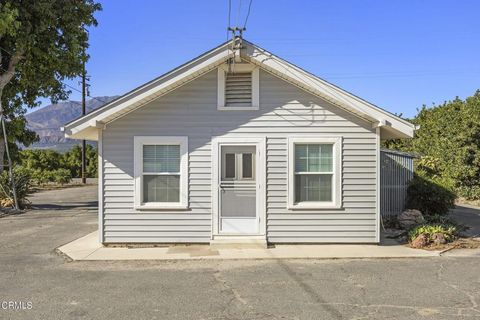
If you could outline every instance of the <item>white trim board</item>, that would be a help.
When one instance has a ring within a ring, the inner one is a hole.
[[[258,238],[266,239],[266,160],[266,137],[253,137],[249,136],[239,137],[223,137],[212,137],[212,230],[211,239],[230,237],[238,238],[238,237],[246,239],[251,238],[259,239]],[[257,157],[256,161],[257,185],[257,214],[259,227],[257,234],[237,235],[239,234],[229,235],[219,232],[219,188],[220,178],[219,171],[221,162],[221,158],[220,146],[242,146],[244,145],[252,145],[256,146],[256,151]]]
[[[288,193],[287,194],[287,208],[291,210],[326,209],[340,209],[342,206],[342,136],[335,136],[311,135],[307,137],[303,136],[294,136],[288,137],[288,157],[287,161],[288,165],[287,186]],[[333,155],[334,159],[333,166],[332,197],[332,201],[324,202],[315,202],[295,203],[295,144],[333,144]]]
[[[251,94],[252,104],[248,106],[232,107],[231,105],[230,107],[225,105],[226,75],[230,68],[226,65],[219,65],[217,73],[217,110],[225,111],[258,110],[260,105],[259,100],[260,96],[259,83],[260,79],[259,72],[259,67],[249,63],[239,63],[231,66],[235,71],[240,72],[251,72],[251,80],[252,85]]]
[[[98,136],[99,136],[97,149],[98,159],[98,216],[99,238],[99,242],[102,243],[104,242],[104,198],[105,192],[104,194],[105,189],[104,184],[104,171],[103,148],[103,129],[98,129]]]
[[[134,204],[136,210],[184,210],[188,209],[188,136],[134,136]],[[143,172],[143,145],[180,145],[180,191],[179,202],[165,202],[143,203],[143,186],[142,182]]]
[[[163,95],[222,65],[235,54],[231,49],[231,43],[227,42],[163,76],[139,88],[93,112],[65,125],[63,129],[68,138],[98,140],[97,130],[93,130],[99,126],[103,126]],[[351,94],[309,73],[286,61],[243,39],[242,58],[255,65],[343,109],[371,122],[373,127],[380,127],[394,137],[403,138],[412,137],[416,126]]]

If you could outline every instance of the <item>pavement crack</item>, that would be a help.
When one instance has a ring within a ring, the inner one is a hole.
[[[480,309],[478,309],[478,304],[475,298],[472,294],[465,290],[463,290],[458,286],[455,284],[450,283],[444,279],[443,274],[445,268],[443,263],[440,263],[439,266],[437,273],[437,279],[441,282],[448,287],[453,289],[465,295],[469,300],[472,306],[468,309],[478,313],[480,313]],[[461,313],[461,309],[459,309],[460,314]]]
[[[221,284],[222,287],[226,290],[231,292],[234,298],[233,300],[235,300],[239,302],[244,305],[247,305],[247,301],[241,297],[240,293],[235,289],[227,284],[226,280],[222,279],[220,276],[220,271],[216,272],[213,275],[216,281]]]

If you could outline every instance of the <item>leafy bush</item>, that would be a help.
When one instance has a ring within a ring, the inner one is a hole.
[[[45,185],[49,183],[55,183],[64,184],[70,182],[73,177],[81,177],[81,146],[75,146],[71,149],[63,154],[53,150],[45,150],[41,149],[29,150],[24,150],[20,151],[19,156],[22,167],[26,169],[30,170],[34,184],[39,185]],[[86,151],[86,177],[97,177],[97,166],[98,162],[97,155],[97,148],[87,144]]]
[[[62,168],[61,168],[51,172],[53,180],[53,182],[60,184],[62,184],[62,185],[70,182],[72,178],[71,176],[71,172],[69,170]]]
[[[72,179],[71,173],[68,169],[61,168],[54,170],[31,170],[32,183],[39,186],[43,186],[52,183],[61,184],[65,184],[69,183]]]
[[[470,200],[480,200],[480,89],[474,95],[463,100],[457,98],[440,105],[429,107],[423,106],[411,122],[420,125],[420,129],[416,131],[414,139],[404,139],[388,140],[384,142],[385,146],[408,152],[412,152],[423,156],[420,160],[416,162],[417,169],[423,170],[426,175],[444,187],[451,188],[460,196]]]
[[[31,170],[50,171],[57,169],[61,166],[62,154],[59,153],[53,150],[33,149],[28,149],[20,151],[20,161],[23,167]]]
[[[61,163],[59,167],[64,168],[70,170],[72,177],[81,177],[81,146],[75,146],[64,154]],[[92,178],[97,177],[98,158],[97,157],[97,149],[92,146],[87,144],[86,149],[86,176]]]
[[[433,241],[433,235],[438,233],[442,234],[447,242],[452,242],[455,238],[457,233],[457,229],[455,226],[446,224],[445,225],[439,224],[427,224],[425,225],[417,226],[409,232],[409,237],[410,241],[412,241],[422,234],[426,236],[429,243]]]
[[[36,170],[32,170],[32,180],[33,184],[37,185],[42,186],[48,183],[49,181],[49,171]]]
[[[455,195],[452,191],[434,180],[423,177],[418,173],[416,173],[407,190],[406,208],[411,209],[416,209],[421,211],[424,216],[428,219],[428,216],[439,215],[444,215],[448,214],[449,210],[454,207]]]
[[[51,183],[62,184],[69,183],[73,177],[81,177],[81,147],[75,146],[71,149],[63,154],[53,150],[42,150],[38,149],[32,150],[22,150],[19,155],[20,161],[25,170],[29,170],[32,179],[32,183],[36,185],[43,186]],[[87,161],[86,173],[87,177],[93,178],[97,176],[97,149],[90,145],[87,145],[86,154],[86,163]]]
[[[13,170],[13,174],[15,183],[17,199],[18,199],[19,206],[23,208],[28,202],[27,197],[31,190],[32,179],[31,178],[31,171],[26,168],[18,167]],[[5,170],[0,173],[0,199],[5,200],[9,203],[13,203],[13,190],[10,181],[8,170]]]

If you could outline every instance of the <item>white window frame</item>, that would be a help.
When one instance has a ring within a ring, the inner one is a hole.
[[[288,209],[294,210],[297,209],[324,209],[341,208],[342,204],[342,186],[342,137],[289,137],[288,142],[288,199],[287,203]],[[332,201],[321,201],[303,202],[295,203],[295,144],[333,144],[333,167],[332,190]]]
[[[256,110],[259,110],[259,67],[255,66],[251,64],[243,63],[236,63],[230,67],[237,72],[252,72],[252,106],[241,106],[231,107],[225,106],[225,87],[226,75],[229,69],[227,65],[223,65],[218,68],[217,79],[217,110],[226,111]]]
[[[158,209],[175,209],[179,210],[184,209],[188,209],[188,137],[184,136],[134,136],[134,176],[135,186],[134,197],[135,209],[139,210]],[[179,202],[153,202],[143,203],[143,145],[180,145],[180,188]]]

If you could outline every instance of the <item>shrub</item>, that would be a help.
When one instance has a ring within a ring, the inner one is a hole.
[[[426,236],[429,243],[433,241],[433,235],[438,233],[443,234],[446,241],[449,242],[453,241],[455,238],[457,233],[457,229],[455,226],[446,224],[427,224],[418,226],[413,229],[409,231],[409,237],[410,241],[412,241],[422,234]]]
[[[22,209],[28,202],[27,197],[31,190],[32,179],[31,176],[31,170],[22,167],[18,167],[13,170],[17,198],[19,205]],[[10,181],[8,170],[5,170],[0,173],[0,199],[4,200],[8,200],[9,203],[13,203],[13,190]]]
[[[444,215],[448,214],[449,210],[454,207],[455,195],[448,187],[443,186],[438,182],[432,179],[425,178],[416,173],[407,190],[406,208],[410,209],[416,209],[421,211],[424,216],[440,215]]]
[[[54,182],[62,185],[70,182],[72,178],[71,173],[70,171],[66,169],[61,168],[51,172],[53,181]]]
[[[420,126],[413,139],[401,139],[385,141],[384,145],[395,149],[414,153],[423,156],[420,160],[416,160],[417,168],[421,168],[432,178],[439,178],[443,180],[441,185],[445,186],[444,181],[460,196],[470,200],[480,200],[480,89],[474,95],[463,100],[457,98],[439,105],[429,107],[423,106],[415,117],[409,121]]]
[[[21,166],[25,167],[35,172],[34,177],[35,183],[42,185],[51,182],[56,182],[55,171],[59,169],[68,169],[71,177],[81,177],[81,147],[76,145],[63,154],[53,150],[38,149],[30,150],[29,149],[20,151],[19,156]],[[87,144],[86,149],[86,177],[97,177],[97,163],[98,165],[97,149],[91,145]],[[64,175],[63,170],[60,174],[60,175]]]
[[[35,185],[39,186],[43,186],[51,183],[62,184],[66,184],[70,182],[72,178],[70,170],[64,168],[60,168],[55,170],[31,170],[32,181]]]
[[[74,146],[68,151],[64,154],[59,167],[69,169],[72,177],[81,177],[81,146]],[[86,177],[97,177],[97,166],[98,164],[97,149],[91,145],[87,144],[86,149]]]
[[[33,184],[41,186],[45,185],[50,182],[52,180],[50,171],[45,171],[38,169],[36,170],[32,170],[32,180]]]
[[[19,156],[21,165],[26,168],[33,170],[49,171],[54,170],[58,167],[60,163],[63,155],[53,150],[43,149],[28,149],[20,151]]]

